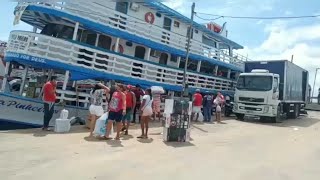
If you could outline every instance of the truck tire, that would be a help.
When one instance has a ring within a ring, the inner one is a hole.
[[[277,113],[276,117],[274,117],[270,120],[272,120],[272,123],[280,123],[281,121],[281,108],[279,105],[277,108]]]
[[[237,120],[243,121],[244,119],[244,114],[236,114]]]
[[[292,111],[290,104],[287,104],[287,118],[290,119],[296,119],[296,104],[294,104],[293,111],[294,112],[290,112],[291,109]]]

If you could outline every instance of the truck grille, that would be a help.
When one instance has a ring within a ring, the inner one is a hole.
[[[243,97],[239,97],[239,101],[252,102],[256,102],[260,103],[264,102],[264,99],[262,98],[257,98]]]
[[[260,111],[263,109],[259,108],[247,107],[245,107],[245,110]]]

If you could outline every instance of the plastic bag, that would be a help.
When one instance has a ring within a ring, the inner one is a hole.
[[[216,110],[216,112],[221,112],[221,106],[219,105],[217,105]]]
[[[152,86],[151,89],[152,94],[153,93],[164,94],[165,92],[166,91],[162,88],[164,87],[158,86]]]
[[[105,136],[106,132],[106,124],[108,116],[108,112],[106,113],[104,113],[96,122],[94,132],[93,132],[95,136],[101,136],[99,137]],[[114,135],[113,134],[113,125],[111,129],[110,136]]]

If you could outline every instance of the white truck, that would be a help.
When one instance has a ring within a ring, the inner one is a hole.
[[[239,120],[243,120],[245,116],[251,116],[260,117],[260,119],[266,119],[273,122],[280,122],[282,117],[292,118],[296,118],[301,114],[306,113],[305,108],[307,100],[308,78],[308,71],[286,60],[278,60],[276,61],[251,61],[245,63],[245,72],[240,74],[238,80],[235,93],[233,111]]]

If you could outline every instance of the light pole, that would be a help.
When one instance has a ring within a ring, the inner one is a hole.
[[[187,84],[187,70],[189,58],[190,48],[190,43],[192,35],[193,30],[192,26],[193,27],[194,12],[195,8],[195,3],[192,4],[191,15],[191,22],[190,26],[189,31],[187,42],[186,58],[185,63],[183,78],[183,93],[181,95],[182,98],[186,92],[187,88],[186,90]]]
[[[312,103],[312,98],[314,94],[314,90],[316,81],[317,73],[320,68],[316,68],[315,76],[314,81],[312,92],[311,97],[311,101]]]

